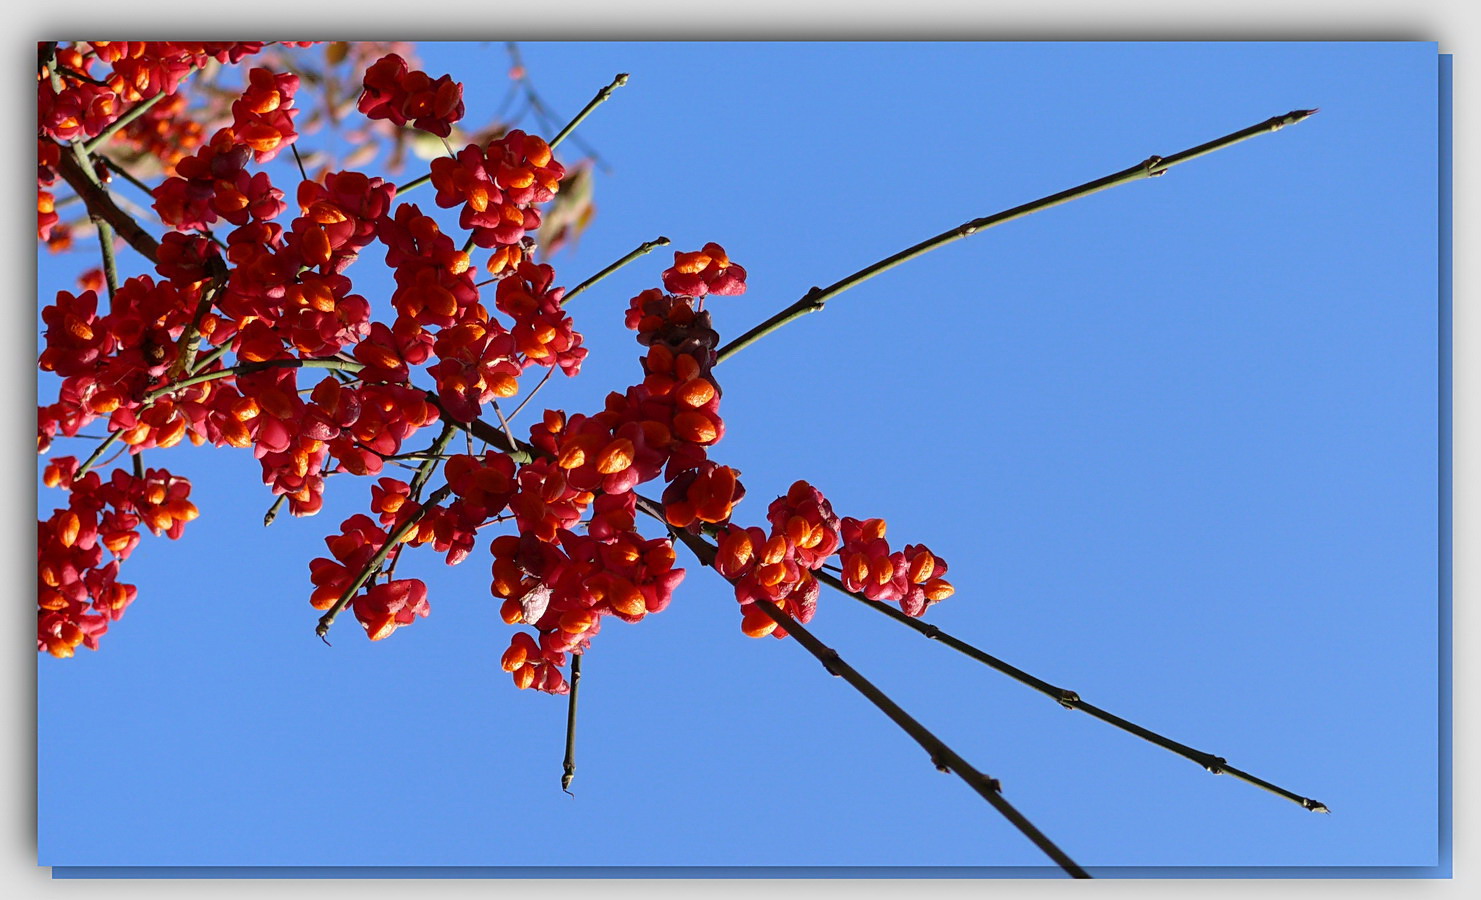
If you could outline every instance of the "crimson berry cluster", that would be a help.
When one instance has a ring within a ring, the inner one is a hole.
[[[521,393],[527,371],[577,376],[587,354],[551,265],[536,262],[534,236],[567,171],[544,139],[516,129],[431,162],[435,205],[458,210],[463,246],[384,178],[357,171],[329,172],[292,188],[298,215],[284,224],[288,196],[259,166],[295,144],[297,76],[259,67],[249,70],[229,123],[209,136],[157,127],[140,115],[110,137],[159,154],[171,173],[153,192],[153,208],[170,232],[143,247],[155,270],[115,282],[95,272],[44,310],[45,344],[38,366],[62,378],[56,401],[38,408],[38,450],[98,420],[133,455],[188,442],[252,449],[266,486],[298,517],[319,512],[331,473],[374,477],[368,511],[347,518],[309,567],[310,604],[332,616],[349,608],[372,641],[430,613],[427,584],[394,573],[405,549],[429,544],[452,566],[464,561],[488,535],[492,590],[503,623],[518,627],[501,661],[517,686],[562,694],[570,655],[583,652],[609,615],[631,624],[666,608],[682,578],[671,535],[648,538],[638,528],[639,512],[655,512],[671,532],[713,536],[720,543],[714,567],[733,584],[748,636],[787,634],[755,601],[765,599],[805,624],[817,609],[818,570],[834,558],[849,589],[917,615],[952,593],[943,561],[918,544],[891,552],[882,520],[840,518],[815,486],[800,480],[767,508],[768,530],[731,522],[746,492],[738,472],[709,455],[724,435],[716,333],[705,300],[743,294],[747,273],[717,243],[677,254],[657,287],[630,298],[624,319],[643,349],[634,382],[591,414],[546,408],[520,441],[496,404]],[[44,483],[69,492],[68,506],[39,523],[38,649],[62,657],[97,641],[137,592],[116,579],[143,526],[175,539],[196,515],[188,480],[159,468],[92,472],[68,455],[48,464]],[[38,238],[47,242],[58,227],[52,194],[67,153],[82,160],[105,187],[107,171],[82,145],[155,95],[175,95],[183,80],[210,60],[235,63],[263,49],[261,43],[90,42],[55,48],[38,77]],[[365,116],[447,137],[464,112],[461,83],[420,72],[393,52],[367,68],[357,108]],[[347,274],[374,243],[395,278],[388,309],[376,310]],[[455,429],[489,431],[491,405],[506,439],[478,454],[445,452]],[[410,481],[382,474],[428,428],[439,432]],[[482,267],[495,281],[490,299],[469,251],[489,251]],[[660,480],[661,502],[645,500],[638,489]],[[424,494],[440,467],[443,486]]]

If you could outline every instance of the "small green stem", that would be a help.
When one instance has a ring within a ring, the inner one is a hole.
[[[278,496],[264,516],[264,527],[270,526],[277,516],[280,509],[288,498],[286,493]]]
[[[661,236],[653,240],[642,243],[635,249],[578,285],[562,297],[561,304],[565,305],[581,293],[638,258],[649,253],[656,248],[669,245],[670,241],[667,237]]]
[[[442,455],[456,431],[455,427],[450,421],[446,421],[439,435],[426,451],[428,455],[421,464],[409,485],[411,496],[415,499],[420,497],[420,493],[424,485],[434,472],[437,466],[442,460]]]
[[[121,436],[121,430],[112,432],[100,442],[99,446],[94,451],[79,467],[72,477],[74,481],[87,473],[108,448],[112,446]]]
[[[619,73],[611,83],[599,90],[589,103],[553,138],[549,142],[549,146],[553,150],[559,146],[591,112],[607,100],[617,88],[625,85],[630,77],[627,73]]]
[[[397,187],[395,193],[398,198],[402,195],[429,182],[431,178],[430,172]]]
[[[197,360],[189,373],[193,375],[207,368],[222,357],[230,348],[224,344],[215,348],[205,355]]]
[[[117,265],[113,246],[114,234],[112,227],[105,221],[101,219],[95,219],[103,260],[105,277],[110,303],[118,289],[118,278]]]
[[[988,216],[972,220],[876,262],[824,288],[814,287],[796,302],[725,345],[718,351],[718,362],[722,362],[752,343],[798,318],[823,309],[828,299],[883,272],[940,247],[1004,223],[1123,184],[1162,175],[1173,166],[1208,154],[1241,141],[1297,123],[1314,114],[1317,110],[1295,110],[1165,158],[1154,156],[1134,166],[1067,190]]]

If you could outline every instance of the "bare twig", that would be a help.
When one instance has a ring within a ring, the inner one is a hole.
[[[659,247],[669,245],[670,241],[667,237],[661,236],[653,240],[642,243],[635,249],[578,285],[562,297],[561,304],[565,305],[581,293],[636,259]]]
[[[1154,156],[1131,167],[1070,189],[988,216],[972,220],[882,259],[824,288],[814,287],[797,301],[725,345],[718,352],[719,361],[723,361],[757,340],[798,318],[822,310],[830,298],[885,271],[940,247],[1004,223],[1123,184],[1161,175],[1174,166],[1242,141],[1304,120],[1318,110],[1293,111],[1167,157]]]
[[[563,774],[561,780],[561,787],[564,792],[574,796],[569,790],[575,771],[575,740],[577,716],[578,691],[581,679],[581,665],[583,654],[573,652],[571,661],[566,728],[565,754],[563,762]]]

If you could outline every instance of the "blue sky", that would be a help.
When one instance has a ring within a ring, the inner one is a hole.
[[[941,230],[1298,108],[1322,107],[1314,119],[1173,170],[964,240],[856,288],[719,368],[728,433],[713,456],[742,470],[749,494],[736,519],[759,525],[767,502],[800,476],[820,486],[842,515],[886,517],[895,543],[924,542],[948,560],[958,592],[927,620],[1096,704],[1332,807],[1319,817],[1058,705],[837,595],[823,596],[813,630],[976,766],[1003,781],[1004,795],[1083,866],[1430,865],[1437,863],[1437,568],[1436,54],[1434,44],[522,44],[530,75],[563,122],[619,70],[633,77],[579,132],[613,167],[596,181],[597,218],[578,246],[552,260],[571,285],[659,233],[684,250],[717,240],[749,271],[748,294],[711,302],[720,334],[732,337],[804,293]],[[123,569],[141,596],[95,654],[39,662],[40,862],[46,865],[1041,865],[1043,857],[956,779],[936,773],[919,748],[791,641],[745,639],[728,586],[693,565],[671,608],[637,626],[608,625],[585,660],[575,800],[558,791],[566,701],[514,689],[497,663],[509,637],[489,593],[486,549],[456,568],[410,555],[399,570],[428,580],[433,616],[372,645],[345,620],[326,649],[314,636],[307,566],[341,519],[366,507],[369,484],[335,483],[320,516],[259,524],[270,499],[249,453],[183,447],[148,457],[192,478],[202,515],[178,542],[147,539]],[[670,257],[660,250],[590,290],[573,311],[592,351],[581,378],[547,388],[541,402],[584,411],[635,379],[637,350],[620,319],[628,297],[657,282]],[[470,123],[485,120],[505,93],[501,44],[421,44],[426,70],[466,82]],[[41,259],[41,297],[67,287],[88,255]],[[370,252],[349,273],[374,302],[378,256]],[[42,489],[43,513],[62,496]]]

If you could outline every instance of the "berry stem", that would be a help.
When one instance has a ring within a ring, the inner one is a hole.
[[[824,308],[825,303],[834,296],[883,272],[940,247],[1001,224],[1126,183],[1162,175],[1173,166],[1214,152],[1241,141],[1297,123],[1314,114],[1317,110],[1295,110],[1164,158],[1156,156],[1118,172],[998,213],[969,221],[878,261],[824,288],[814,287],[797,301],[725,345],[718,351],[718,360],[722,362],[750,344],[796,319]]]

